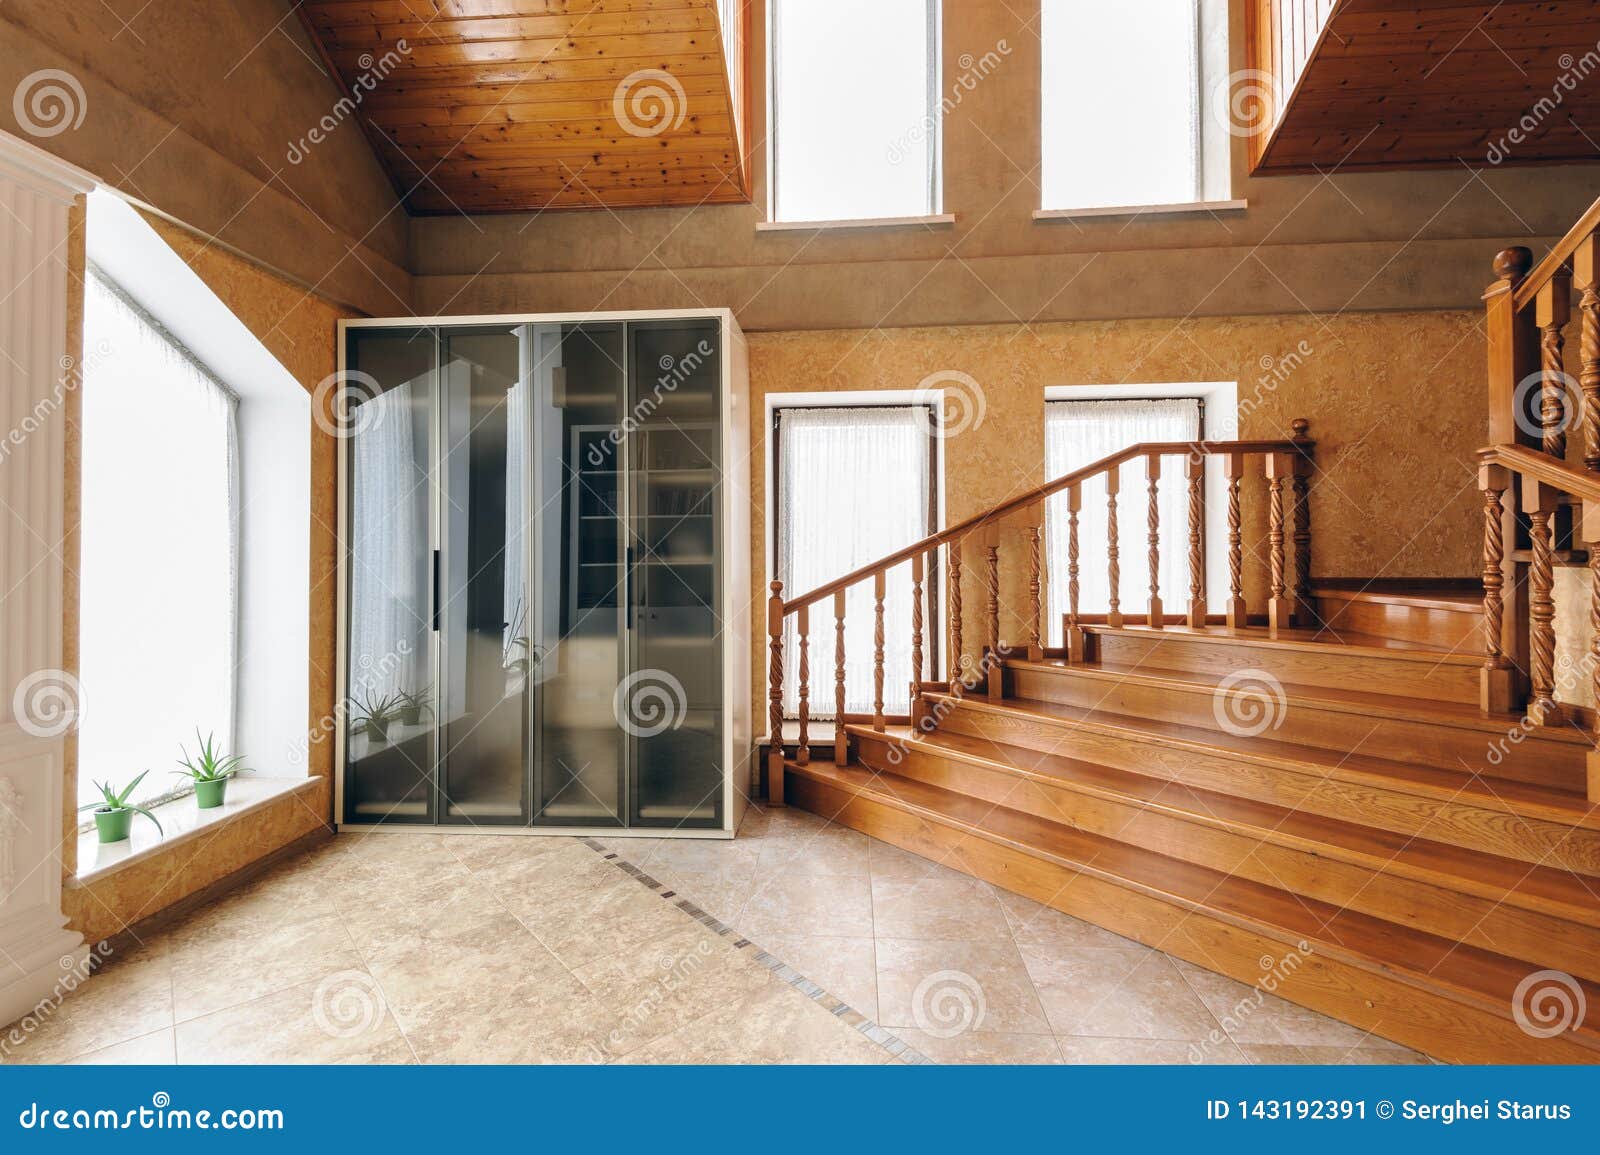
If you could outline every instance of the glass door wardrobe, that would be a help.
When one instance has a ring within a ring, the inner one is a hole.
[[[346,710],[339,736],[339,811],[343,825],[645,831],[655,834],[729,835],[742,812],[751,772],[747,396],[743,340],[728,313],[506,318],[462,324],[351,322],[344,327],[341,523],[341,676]]]

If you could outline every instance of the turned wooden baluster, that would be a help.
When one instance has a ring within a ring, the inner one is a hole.
[[[1120,609],[1120,556],[1117,511],[1117,499],[1120,482],[1120,467],[1112,467],[1105,475],[1108,500],[1107,533],[1107,554],[1109,590],[1107,624],[1113,628],[1122,627],[1123,619]]]
[[[1248,624],[1247,612],[1243,594],[1242,530],[1241,525],[1240,488],[1244,471],[1244,456],[1240,453],[1229,453],[1224,458],[1224,468],[1228,494],[1227,513],[1228,539],[1228,562],[1230,578],[1230,595],[1226,605],[1226,624],[1231,628],[1243,627]]]
[[[884,708],[884,668],[885,646],[884,607],[886,576],[884,572],[880,571],[874,575],[875,625],[874,640],[874,702],[873,729],[882,733],[886,727]]]
[[[782,689],[783,672],[782,651],[783,617],[782,582],[775,580],[770,583],[770,594],[768,608],[769,656],[769,743],[767,785],[770,805],[784,806],[783,742],[782,737],[783,712]]]
[[[835,764],[842,766],[848,763],[848,739],[845,731],[846,691],[845,617],[846,613],[846,592],[840,589],[834,596],[835,636],[835,685],[834,689],[835,703]]]
[[[1287,455],[1274,453],[1266,455],[1266,472],[1269,502],[1268,547],[1269,559],[1269,590],[1268,619],[1269,629],[1275,633],[1291,623],[1292,603],[1286,595],[1285,561],[1284,492],[1285,481],[1292,473],[1292,463]]]
[[[1540,288],[1536,300],[1536,322],[1540,332],[1541,376],[1540,412],[1543,452],[1562,460],[1566,454],[1566,429],[1569,422],[1568,406],[1572,403],[1565,389],[1563,330],[1570,316],[1570,277],[1565,271],[1560,271]]]
[[[984,529],[983,540],[985,546],[988,590],[987,634],[983,666],[983,672],[987,696],[992,699],[1000,699],[1002,675],[1000,648],[999,580],[999,527],[991,526]]]
[[[801,606],[796,613],[796,622],[798,642],[797,678],[798,706],[798,730],[796,762],[805,765],[809,762],[809,613],[809,606]]]
[[[1504,577],[1502,569],[1504,554],[1504,513],[1502,498],[1510,483],[1509,472],[1500,466],[1487,465],[1480,468],[1479,483],[1484,495],[1484,536],[1482,580],[1484,589],[1483,628],[1484,661],[1480,678],[1480,706],[1485,711],[1505,711],[1511,709],[1512,687],[1512,664],[1506,656],[1503,645],[1504,617]]]
[[[1042,614],[1041,595],[1041,527],[1036,521],[1027,527],[1029,543],[1030,563],[1029,592],[1030,604],[1028,657],[1034,661],[1042,660],[1041,618]]]
[[[1292,592],[1297,624],[1314,625],[1311,585],[1311,526],[1309,497],[1310,475],[1313,463],[1308,450],[1302,449],[1293,460],[1294,580]],[[1308,441],[1309,421],[1303,417],[1292,421],[1291,426],[1293,437],[1296,441]]]
[[[952,540],[948,546],[950,641],[950,651],[948,659],[950,689],[952,693],[959,693],[964,683],[963,656],[962,590],[961,583],[962,569],[961,542]]]
[[[1529,576],[1530,658],[1531,695],[1527,711],[1530,720],[1539,725],[1553,724],[1557,720],[1558,708],[1554,698],[1554,630],[1552,518],[1558,503],[1556,490],[1528,477],[1522,479],[1523,510],[1529,517],[1532,554]]]
[[[912,696],[914,700],[920,691],[923,678],[924,657],[923,652],[923,575],[924,557],[918,553],[911,558],[912,592],[911,627]]]
[[[1081,489],[1075,484],[1067,489],[1068,525],[1068,606],[1063,631],[1069,662],[1081,662],[1085,660],[1083,631],[1079,623],[1080,576],[1079,515],[1081,507]]]
[[[1583,410],[1585,437],[1584,464],[1591,472],[1600,472],[1600,236],[1591,234],[1579,247],[1573,258],[1574,286],[1579,290],[1580,362],[1580,385],[1584,400]]]
[[[1161,471],[1161,458],[1153,453],[1146,459],[1147,469],[1147,550],[1149,573],[1149,594],[1147,616],[1147,624],[1153,628],[1164,628],[1163,607],[1160,595],[1159,550],[1159,482]]]
[[[1189,577],[1190,594],[1187,617],[1187,626],[1197,629],[1203,627],[1206,619],[1205,566],[1203,536],[1205,458],[1200,452],[1192,452],[1185,463],[1188,485]]]

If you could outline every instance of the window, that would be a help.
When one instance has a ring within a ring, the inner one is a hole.
[[[775,411],[776,568],[787,598],[803,594],[935,532],[936,506],[934,411],[929,405],[832,408],[787,407]],[[854,585],[846,597],[846,710],[851,713],[871,713],[874,693],[874,606],[871,581]],[[892,572],[885,596],[885,709],[892,714],[909,711],[911,590],[908,570]],[[833,606],[830,598],[812,609],[809,626],[810,716],[833,718],[835,654]],[[936,573],[925,578],[924,678],[938,669]],[[786,619],[784,691],[786,716],[795,717],[798,707],[797,638],[793,616]]]
[[[853,220],[922,216],[939,213],[939,0],[771,0],[771,220],[783,222]]]
[[[1202,436],[1203,407],[1194,397],[1151,400],[1101,400],[1046,403],[1046,476],[1055,479],[1136,443],[1197,440]],[[1189,572],[1187,548],[1173,548],[1169,543],[1187,540],[1188,510],[1184,460],[1179,457],[1164,457],[1158,487],[1158,514],[1163,531],[1159,565],[1159,586],[1165,611],[1180,612],[1189,602]],[[1119,596],[1124,615],[1144,614],[1148,592],[1147,570],[1143,565],[1148,481],[1142,460],[1123,464],[1119,480],[1119,542],[1123,559]],[[1079,520],[1080,564],[1080,615],[1103,617],[1109,610],[1109,583],[1104,560],[1107,537],[1107,495],[1103,476],[1083,482]],[[1068,608],[1068,512],[1065,492],[1046,499],[1046,525],[1050,563],[1048,568],[1050,644],[1060,644],[1061,618]]]
[[[1042,61],[1042,208],[1075,209],[1192,203],[1206,198],[1202,170],[1200,0],[1140,0],[1119,4],[1090,3],[1085,0],[1043,0],[1041,27]]]
[[[172,770],[182,742],[193,751],[195,731],[214,734],[225,749],[233,742],[237,581],[237,500],[236,399],[229,390],[114,284],[92,268],[86,284],[82,426],[82,495],[80,605],[80,662],[84,696],[79,738],[79,804],[95,800],[94,779],[121,785],[148,768],[137,797],[145,800],[176,792]]]

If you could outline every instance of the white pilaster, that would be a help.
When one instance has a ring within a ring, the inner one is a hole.
[[[0,1026],[11,1022],[51,995],[81,965],[86,952],[79,935],[66,929],[61,906],[64,739],[79,705],[75,685],[62,671],[63,505],[65,398],[77,379],[66,359],[68,211],[75,197],[94,186],[88,175],[19,138],[0,132]]]

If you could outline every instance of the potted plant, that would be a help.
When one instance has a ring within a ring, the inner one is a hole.
[[[416,726],[420,724],[424,713],[429,710],[431,699],[428,690],[422,689],[414,693],[401,689],[397,694],[396,716],[401,725],[408,726]]]
[[[164,833],[158,819],[147,809],[128,802],[134,791],[149,771],[142,772],[119,792],[108,782],[96,782],[95,786],[102,793],[102,800],[81,806],[78,810],[93,810],[99,843],[114,843],[130,838],[132,816],[137,812],[149,818]]]
[[[368,692],[357,704],[360,714],[355,725],[366,733],[370,742],[379,744],[387,741],[389,727],[396,719],[401,703],[398,695],[379,695]]]
[[[194,785],[197,808],[204,809],[220,807],[224,803],[228,780],[243,769],[241,756],[223,754],[215,748],[214,733],[201,738],[197,727],[196,736],[198,745],[197,754],[191,759],[185,747],[180,746],[182,756],[178,761],[180,768],[172,773],[190,778]]]

